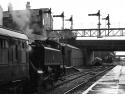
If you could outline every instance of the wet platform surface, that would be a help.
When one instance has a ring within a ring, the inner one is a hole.
[[[81,94],[125,94],[125,65],[121,64],[122,65],[118,65],[111,70],[96,82],[92,85],[84,92]]]

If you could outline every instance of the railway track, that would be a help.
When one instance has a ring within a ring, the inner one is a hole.
[[[67,76],[63,77],[67,80],[65,80],[54,86],[55,87],[50,90],[45,94],[73,94],[69,92],[71,92],[75,89],[81,86],[82,85],[87,83],[87,82],[95,77],[99,76],[98,75],[103,73],[112,68],[114,67],[112,66],[108,67],[110,66],[97,66],[99,67],[95,67],[91,69],[91,68],[85,71],[77,73]]]
[[[100,70],[101,68],[102,70],[102,66],[95,66],[97,67],[89,68],[82,70],[82,72],[78,72],[65,76],[62,77],[60,82],[57,82],[57,84],[55,84],[54,88],[55,88],[62,85],[74,80],[83,76],[87,76],[86,75],[91,73],[92,75],[93,73],[90,72],[93,70],[95,72]],[[103,70],[105,67],[107,66],[103,67]]]
[[[109,70],[113,68],[112,67],[108,67],[110,68],[107,68],[103,71],[99,70],[101,71],[99,72],[94,75],[93,74],[91,78],[90,76],[90,80],[89,78],[87,82],[83,82],[70,89],[63,93],[64,94],[80,94],[82,93],[78,92],[77,93],[75,92],[79,90],[79,87],[83,87],[84,86],[88,83],[91,84],[88,82],[92,82],[91,83],[96,80],[104,74]],[[94,72],[92,72],[88,75],[92,75],[90,74]]]
[[[102,68],[102,66],[95,66],[87,68],[86,68],[81,71],[87,72],[91,70],[95,70],[93,69],[98,70],[100,68]],[[63,78],[67,78],[72,76],[78,74],[78,72],[75,72],[75,73],[68,75],[61,77]],[[80,74],[84,72],[79,72]],[[78,69],[77,68],[77,70],[78,70]]]

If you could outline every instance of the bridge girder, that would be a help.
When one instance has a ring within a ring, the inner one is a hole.
[[[62,29],[64,30],[59,29],[55,30],[50,30],[52,31],[59,32],[67,30],[74,32],[76,35],[76,37],[98,37],[99,31],[99,29],[95,28],[92,28],[88,29]],[[101,28],[100,31],[100,36],[103,37],[108,37],[121,36],[125,36],[125,28],[108,28],[110,29],[106,28]]]
[[[74,40],[69,42],[68,43],[72,45],[73,45],[82,49],[85,49],[83,48],[95,51],[125,51],[125,40]]]
[[[125,40],[76,40],[76,42],[74,44],[79,47],[82,48],[86,48],[91,50],[100,51],[125,51]]]
[[[112,39],[114,40],[107,39],[109,40],[103,40],[104,39],[101,37],[114,37],[125,36],[125,28],[108,28],[110,29],[106,28],[100,28],[101,36],[98,38],[103,39],[101,40],[97,40],[99,39],[95,40],[94,39],[92,40],[86,40],[88,39],[82,40],[77,40],[73,41],[73,45],[77,46],[81,48],[81,47],[83,48],[87,48],[93,50],[99,50],[103,51],[101,50],[108,51],[125,51],[125,39],[121,40],[116,39],[118,40]],[[98,35],[99,29],[95,29],[91,28],[93,29],[67,29],[59,30],[61,29],[55,30],[50,30],[56,32],[60,32],[66,30],[72,31],[72,32],[76,33],[77,36],[75,37],[98,37]]]

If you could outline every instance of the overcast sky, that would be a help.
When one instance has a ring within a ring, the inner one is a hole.
[[[108,13],[110,15],[111,27],[125,27],[125,0],[28,0],[31,4],[31,7],[32,9],[37,8],[52,8],[53,15],[60,14],[61,14],[63,10],[65,14],[65,19],[71,18],[69,17],[72,15],[73,15],[74,21],[74,28],[97,28],[98,19],[95,15],[95,17],[91,17],[87,15],[93,13],[97,13],[99,9],[101,12],[101,18],[103,18],[107,16]],[[25,5],[27,1],[27,0],[0,0],[0,3],[4,10],[7,10],[8,8],[8,3],[12,3],[14,9],[25,9]],[[59,28],[59,30],[62,26],[62,22],[61,18],[54,18],[54,28]],[[101,28],[106,27],[106,22],[107,21],[101,20]],[[69,22],[65,22],[65,28],[69,28],[70,27],[70,23]]]

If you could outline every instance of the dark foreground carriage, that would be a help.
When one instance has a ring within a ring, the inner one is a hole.
[[[27,45],[28,37],[23,34],[18,33],[10,31],[11,30],[5,30],[7,29],[0,28],[0,85],[7,83],[11,81],[18,81],[27,79],[29,77],[28,74],[28,54],[26,50],[27,49]]]
[[[27,47],[28,45],[28,39],[26,35],[20,33],[14,32],[13,31],[2,28],[0,28],[0,93],[3,94],[4,94],[3,91],[4,88],[6,92],[11,92],[9,91],[13,89],[11,88],[15,88],[17,89],[19,87],[23,87],[22,82],[25,82],[28,78],[29,80],[29,63]]]

